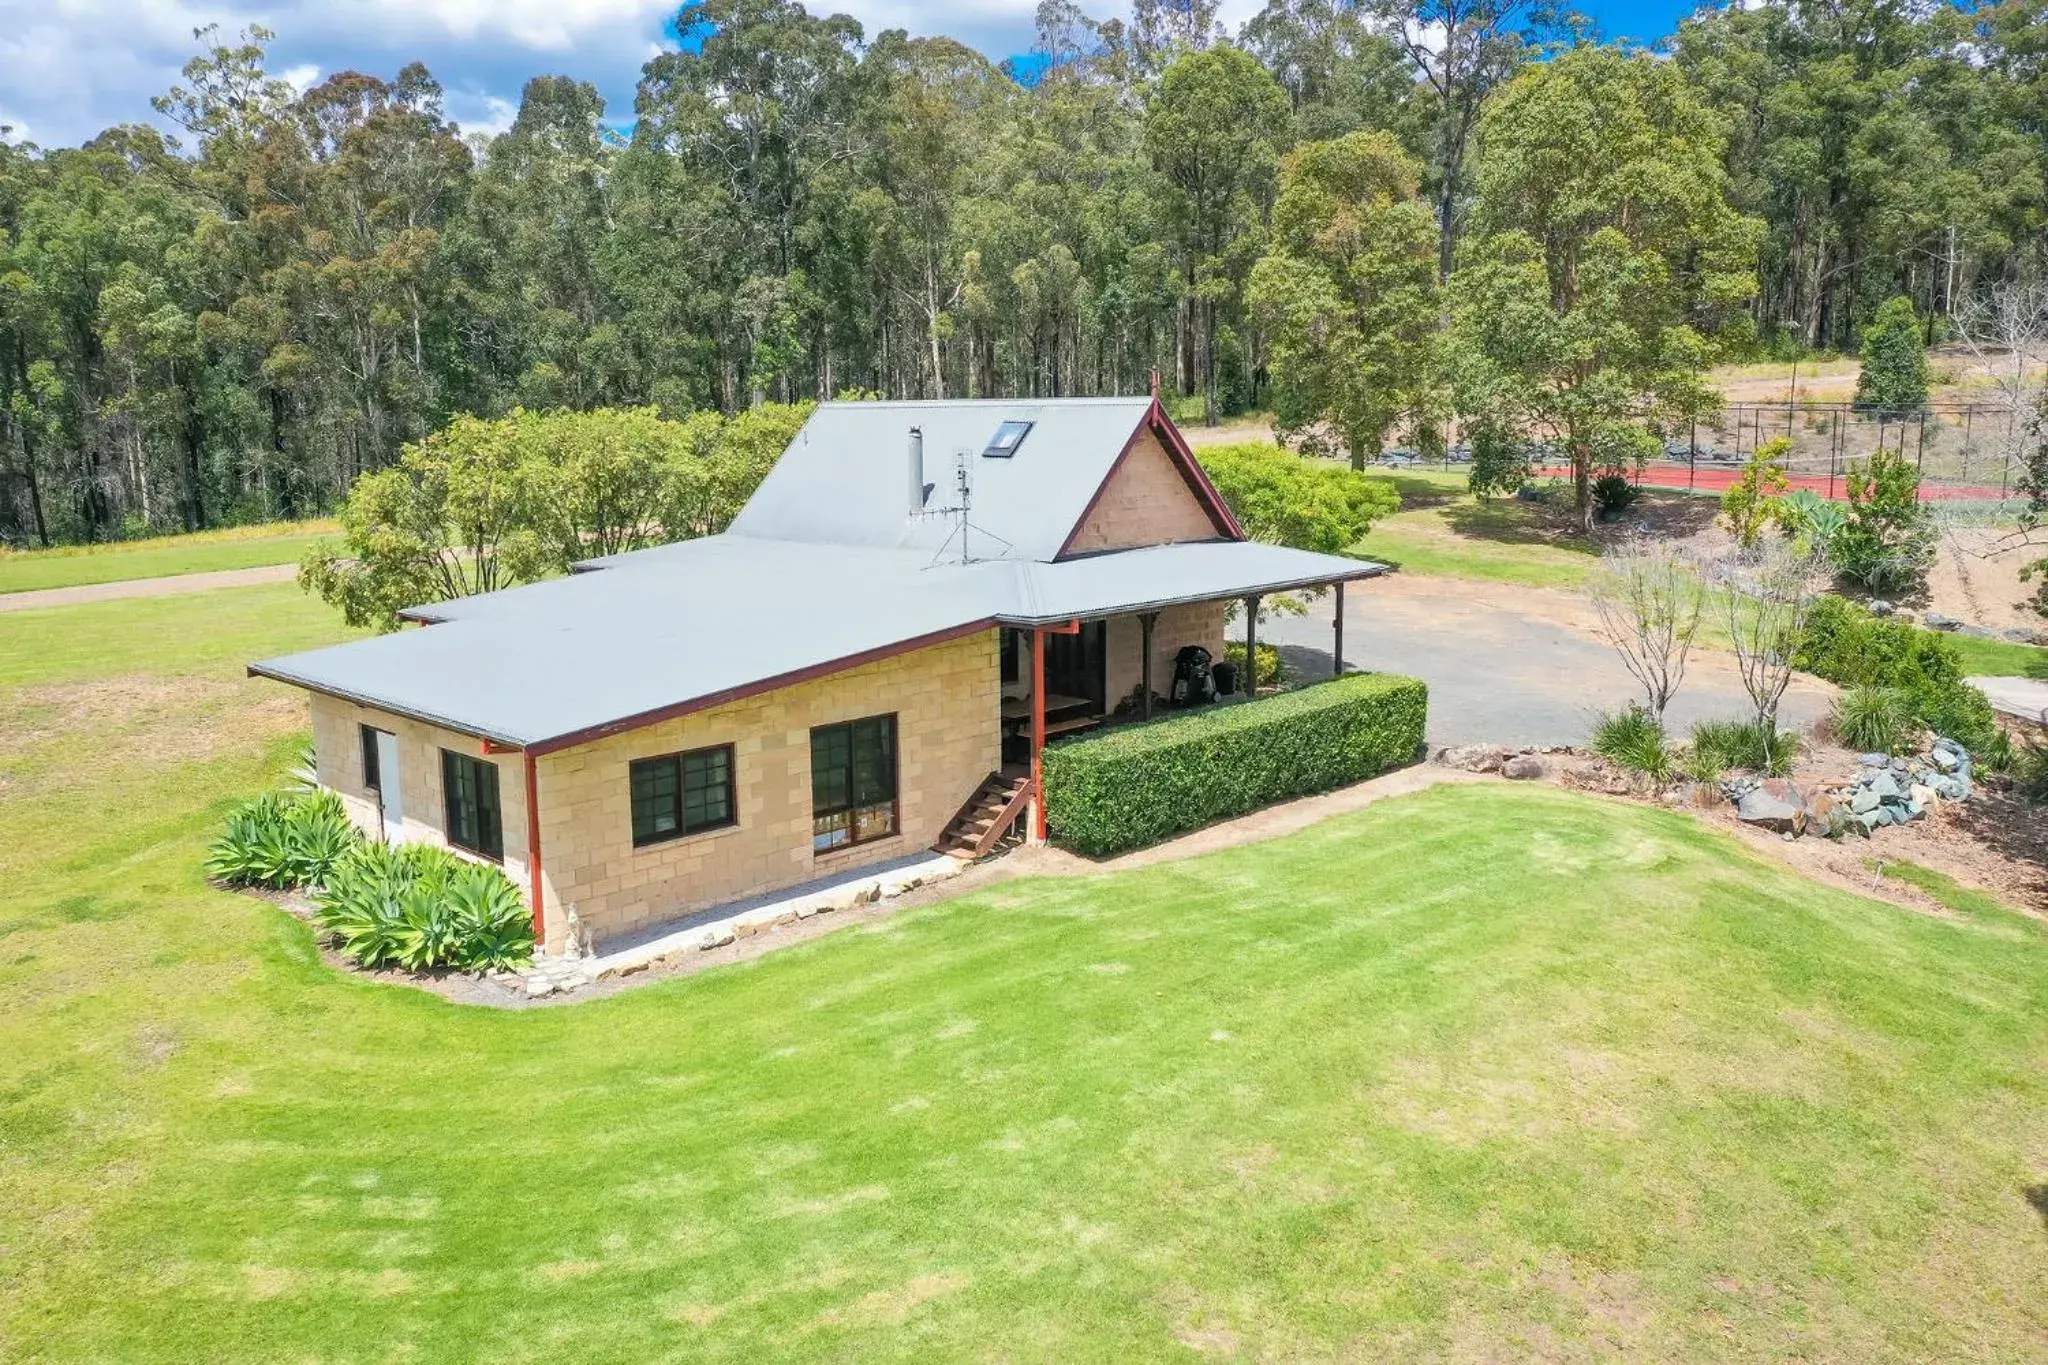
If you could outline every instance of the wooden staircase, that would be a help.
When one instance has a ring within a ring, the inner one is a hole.
[[[989,776],[947,825],[934,846],[939,852],[970,861],[987,855],[1025,812],[1031,793],[1029,771],[1021,768],[1006,768]]]

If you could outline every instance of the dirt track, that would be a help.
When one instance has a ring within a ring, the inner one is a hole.
[[[0,612],[64,606],[126,598],[163,596],[290,581],[297,575],[297,564],[286,564],[79,585],[0,594]]]

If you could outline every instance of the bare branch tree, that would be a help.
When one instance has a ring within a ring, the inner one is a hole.
[[[1607,550],[1587,589],[1600,620],[1601,632],[1621,657],[1625,666],[1644,689],[1649,712],[1661,725],[1665,710],[1681,684],[1705,609],[1706,588],[1693,562],[1668,540],[1633,538]]]
[[[1989,443],[2018,493],[2030,499],[2017,531],[1996,546],[2048,545],[2048,388],[2042,381],[2040,366],[2048,360],[2048,281],[1998,283],[1966,305],[1956,317],[1957,337],[1994,379],[1994,403],[2000,414],[1993,419]],[[2032,567],[2038,572],[2048,567],[2048,559]]]
[[[1732,550],[1708,565],[1709,582],[1716,588],[1720,619],[1730,636],[1742,683],[1752,702],[1757,720],[1776,734],[1776,713],[1793,671],[1793,662],[1813,604],[1820,594],[1826,578],[1824,562],[1811,549],[1789,541],[1765,540],[1753,548]]]

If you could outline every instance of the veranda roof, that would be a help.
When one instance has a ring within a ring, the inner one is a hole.
[[[1013,559],[935,563],[930,549],[827,544],[732,533],[594,561],[592,572],[417,609],[408,616],[437,624],[256,663],[249,671],[512,747],[541,753],[998,625],[1034,626],[1366,578],[1385,572],[1379,564],[1246,541],[1171,544],[1051,562]]]

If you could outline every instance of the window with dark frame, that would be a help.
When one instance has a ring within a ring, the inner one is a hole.
[[[736,824],[733,747],[728,745],[638,760],[630,765],[632,843],[638,847]]]
[[[380,732],[375,728],[368,725],[359,725],[364,788],[369,791],[381,793],[382,784],[377,739]]]
[[[444,832],[450,844],[495,861],[503,861],[503,839],[497,766],[484,760],[443,749],[442,758],[445,819]]]
[[[814,853],[827,852],[886,837],[898,832],[896,716],[889,714],[811,730]]]

